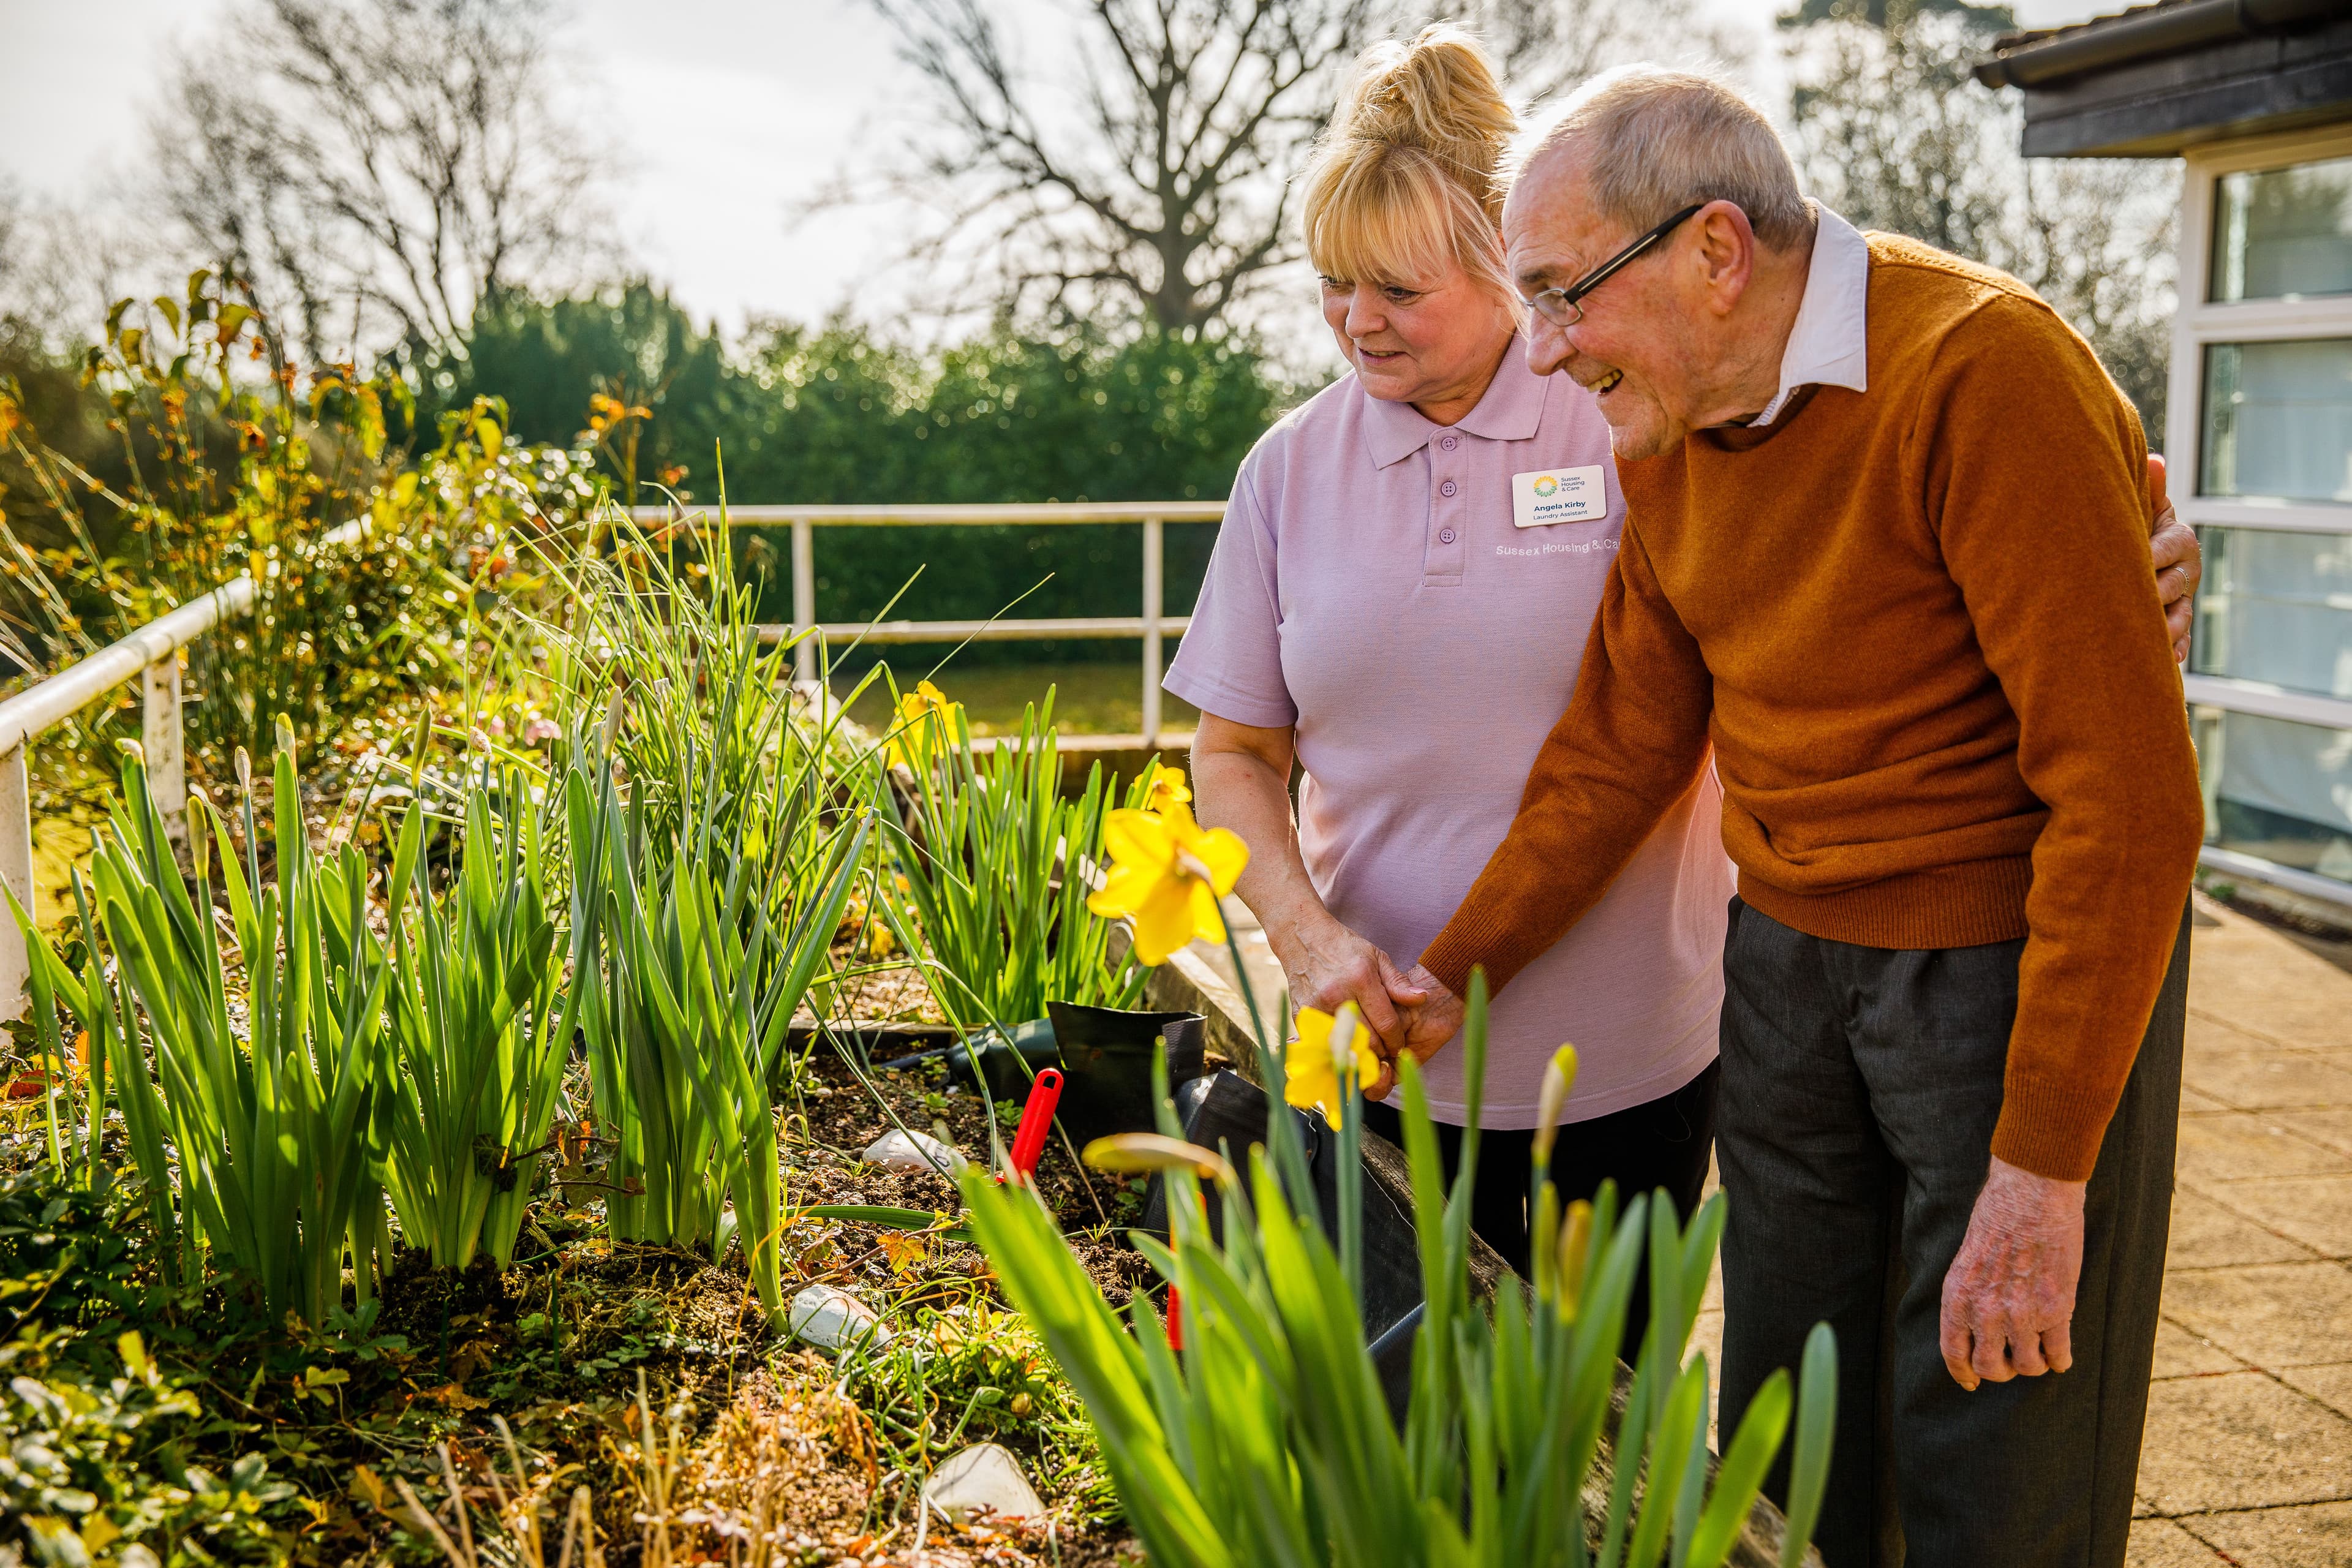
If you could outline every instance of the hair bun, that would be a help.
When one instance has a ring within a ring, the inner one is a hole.
[[[1483,195],[1517,128],[1517,119],[1504,97],[1493,66],[1475,38],[1459,27],[1440,24],[1426,28],[1409,44],[1387,40],[1366,50],[1329,125],[1328,141],[1412,148],[1435,155]]]

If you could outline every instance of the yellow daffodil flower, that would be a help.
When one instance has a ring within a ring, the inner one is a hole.
[[[1181,769],[1161,767],[1152,774],[1142,810],[1162,812],[1174,805],[1188,805],[1193,797]]]
[[[1380,1077],[1381,1064],[1353,1003],[1346,1003],[1336,1015],[1311,1008],[1301,1009],[1295,1021],[1297,1037],[1291,1042],[1286,1058],[1286,1100],[1297,1109],[1321,1109],[1335,1128],[1342,1125],[1341,1072],[1353,1070],[1360,1088],[1369,1089]]]
[[[886,761],[891,764],[919,768],[927,764],[935,745],[943,741],[951,743],[957,733],[963,710],[961,704],[950,701],[936,685],[925,679],[900,700],[895,728],[886,742]]]
[[[1112,866],[1104,888],[1088,897],[1088,908],[1098,915],[1132,921],[1135,955],[1144,964],[1156,966],[1198,936],[1221,942],[1226,934],[1217,899],[1230,892],[1249,858],[1245,844],[1229,829],[1200,829],[1185,805],[1174,802],[1163,814],[1126,809],[1111,812],[1105,825],[1104,843]]]

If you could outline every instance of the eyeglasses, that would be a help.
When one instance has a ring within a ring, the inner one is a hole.
[[[1696,203],[1681,209],[1624,247],[1589,274],[1567,287],[1543,289],[1526,302],[1552,324],[1564,327],[1576,325],[1584,316],[1580,301],[1622,268],[1664,239],[1674,229],[1702,209],[1707,203]]]

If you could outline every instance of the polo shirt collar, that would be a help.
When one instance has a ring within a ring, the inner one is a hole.
[[[1365,447],[1376,468],[1384,468],[1419,451],[1433,438],[1449,428],[1490,440],[1526,440],[1537,436],[1545,402],[1547,382],[1528,368],[1525,339],[1516,334],[1506,350],[1489,387],[1473,410],[1454,426],[1440,426],[1406,403],[1362,397],[1365,412],[1363,426]]]
[[[1870,259],[1866,239],[1853,225],[1818,202],[1811,202],[1817,219],[1815,240],[1801,305],[1784,351],[1777,395],[1750,426],[1769,425],[1785,409],[1795,392],[1804,385],[1832,385],[1866,393],[1866,321]]]

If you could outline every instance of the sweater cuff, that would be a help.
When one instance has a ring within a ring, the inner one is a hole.
[[[1455,997],[1466,1004],[1472,970],[1484,968],[1490,997],[1498,993],[1535,955],[1520,953],[1507,924],[1489,916],[1483,919],[1466,910],[1458,911],[1454,919],[1422,954],[1419,962]]]
[[[2057,1181],[2085,1182],[2092,1175],[2115,1105],[2086,1095],[2058,1095],[2044,1093],[2006,1099],[1990,1142],[1993,1156],[2034,1174]]]

